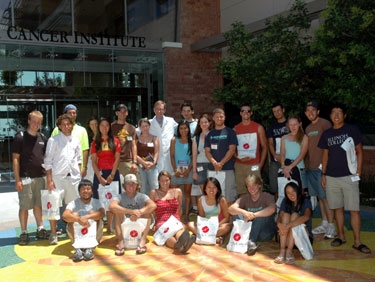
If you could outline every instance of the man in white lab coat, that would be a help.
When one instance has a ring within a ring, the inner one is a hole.
[[[160,148],[157,167],[159,171],[165,170],[172,174],[173,174],[173,169],[171,165],[170,158],[170,142],[175,132],[176,126],[177,128],[177,123],[172,117],[168,117],[164,115],[166,111],[166,103],[160,100],[154,103],[154,111],[155,115],[151,121],[150,130],[150,134],[158,137],[160,144]]]

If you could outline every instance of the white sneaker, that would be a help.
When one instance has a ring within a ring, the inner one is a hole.
[[[337,234],[337,232],[336,232],[334,224],[329,224],[327,228],[327,230],[325,234],[325,237],[331,239],[335,238]]]
[[[312,228],[312,232],[314,235],[321,234],[326,234],[327,230],[327,227],[321,224],[318,225],[318,226],[313,229]]]

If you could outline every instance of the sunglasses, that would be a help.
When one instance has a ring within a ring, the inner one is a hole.
[[[251,110],[241,110],[242,113],[251,113],[253,111]]]

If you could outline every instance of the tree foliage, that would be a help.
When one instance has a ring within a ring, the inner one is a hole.
[[[248,32],[242,23],[237,22],[232,25],[232,30],[224,34],[229,46],[228,51],[228,56],[219,61],[218,68],[224,79],[228,81],[223,87],[215,91],[215,98],[222,102],[230,102],[238,106],[244,103],[250,103],[257,114],[257,118],[265,122],[270,119],[271,105],[276,102],[280,102],[285,106],[296,109],[296,100],[302,100],[303,96],[309,94],[310,88],[309,72],[305,64],[310,55],[309,45],[310,39],[307,32],[310,26],[310,22],[305,5],[299,0],[292,6],[290,15],[277,17],[272,21],[267,21],[265,31],[255,35]]]
[[[260,119],[266,124],[273,118],[269,109],[274,102],[281,102],[289,111],[300,112],[308,99],[317,99],[323,106],[333,101],[345,103],[348,107],[348,113],[351,118],[355,117],[358,122],[374,122],[375,98],[375,0],[359,0],[355,1],[335,0],[329,0],[328,9],[324,11],[320,27],[316,29],[314,39],[308,36],[308,31],[311,23],[306,6],[302,1],[298,0],[293,4],[288,15],[275,17],[272,21],[267,21],[265,30],[257,34],[250,34],[241,23],[237,22],[232,25],[232,30],[224,34],[228,44],[228,56],[221,59],[218,63],[218,69],[227,83],[221,88],[215,91],[215,98],[221,102],[229,102],[238,106],[246,102],[251,104]]]
[[[315,40],[311,43],[313,55],[308,61],[308,66],[317,70],[322,82],[319,88],[316,89],[316,94],[325,101],[338,101],[347,104],[349,116],[359,122],[363,123],[374,122],[375,100],[375,0],[369,0],[343,1],[345,0],[330,0],[328,9],[323,14],[324,23],[317,29]]]

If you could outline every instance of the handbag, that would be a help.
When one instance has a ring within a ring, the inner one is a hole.
[[[230,235],[230,239],[228,244],[227,246],[227,250],[233,252],[242,253],[242,254],[247,252],[249,238],[252,224],[252,221],[244,222],[246,221],[240,220],[235,220],[233,223],[233,227]]]
[[[93,248],[97,246],[98,242],[96,238],[97,228],[97,224],[95,220],[89,219],[90,226],[88,227],[83,226],[76,222],[73,223],[74,233],[74,243],[72,244],[74,248]]]
[[[102,186],[104,185],[99,184],[98,192],[99,196],[99,200],[104,208],[105,208],[105,211],[108,211],[110,202],[112,201],[114,197],[119,195],[118,190],[119,190],[118,185],[118,181],[113,181],[108,185]]]
[[[209,218],[201,217],[202,216],[197,216],[197,229],[196,244],[215,245],[216,243],[216,237],[219,225],[219,223],[218,216],[213,216]]]
[[[314,254],[312,246],[307,232],[305,228],[305,224],[300,224],[300,225],[293,227],[292,230],[294,240],[295,244],[304,258],[304,259],[308,260],[312,259]]]
[[[121,228],[124,241],[124,245],[126,249],[136,249],[139,245],[142,235],[143,231],[144,231],[147,224],[147,219],[145,218],[139,218],[135,221],[130,220],[130,218],[125,218],[125,219],[121,225]]]
[[[45,220],[59,220],[60,218],[60,209],[59,211],[60,203],[60,193],[54,190],[51,191],[47,190],[41,190],[41,194],[42,214],[42,219]]]
[[[164,245],[167,240],[168,239],[176,234],[178,230],[182,229],[183,227],[182,223],[175,217],[171,215],[168,220],[163,223],[156,231],[153,236],[155,241],[157,245],[161,246]]]

